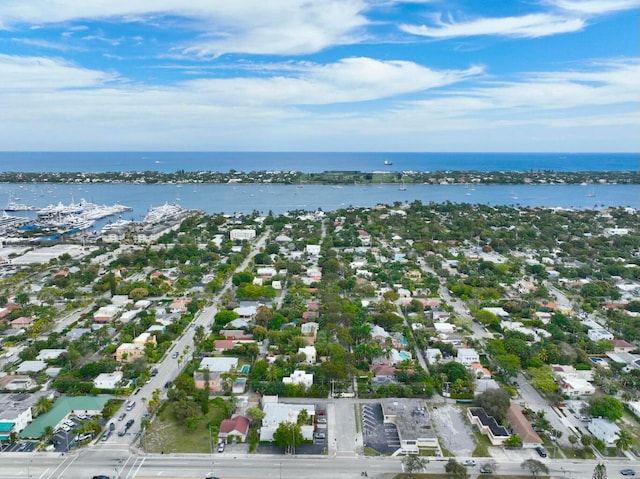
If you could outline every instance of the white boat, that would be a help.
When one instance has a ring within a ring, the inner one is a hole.
[[[384,165],[388,166],[393,165],[393,162],[390,160],[385,160],[384,163]]]
[[[4,209],[5,212],[10,212],[29,211],[33,211],[37,209],[33,206],[12,201],[10,201]]]
[[[15,196],[10,195],[7,205],[4,209],[5,212],[31,211],[33,211],[37,209],[33,206],[21,203],[19,203],[20,198]]]

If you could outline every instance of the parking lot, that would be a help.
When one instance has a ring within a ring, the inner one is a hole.
[[[394,424],[384,423],[384,419],[381,404],[376,403],[374,404],[363,404],[361,409],[363,436],[365,446],[369,448],[373,449],[382,454],[390,454],[396,451],[401,446],[397,429]]]
[[[21,441],[16,443],[4,444],[2,447],[2,452],[32,452],[36,446],[37,442],[33,441]]]

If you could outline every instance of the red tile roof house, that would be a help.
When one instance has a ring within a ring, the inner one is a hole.
[[[20,308],[20,306],[16,303],[8,303],[4,308],[0,308],[0,319],[2,319],[9,315],[13,310]]]
[[[236,342],[232,340],[228,340],[224,339],[226,340],[215,340],[214,343],[214,349],[216,353],[222,353],[225,351],[231,350],[235,348],[236,346]]]
[[[629,343],[624,340],[615,339],[608,342],[612,344],[615,353],[626,352],[628,353],[637,349],[634,345]]]
[[[25,316],[14,319],[10,322],[11,328],[14,329],[19,329],[24,327],[28,327],[32,326],[36,319],[32,317],[23,317]]]
[[[171,312],[174,313],[182,313],[187,311],[187,307],[191,301],[191,299],[175,299],[170,305],[169,307]]]
[[[221,422],[218,435],[219,439],[229,443],[231,438],[239,438],[239,442],[245,442],[249,427],[249,420],[247,417],[240,415],[236,415],[230,419],[226,419]]]

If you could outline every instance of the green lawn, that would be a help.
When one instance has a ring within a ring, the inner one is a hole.
[[[171,407],[161,408],[161,412],[157,415],[147,429],[143,444],[145,450],[152,453],[190,453],[209,453],[211,449],[210,433],[207,424],[214,424],[217,428],[222,420],[226,418],[224,408],[216,407],[214,399],[211,404],[208,416],[203,416],[195,430],[189,432],[185,426],[179,423],[170,415]],[[214,448],[216,439],[214,434],[213,440]]]

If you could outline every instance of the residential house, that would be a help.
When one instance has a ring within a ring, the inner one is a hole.
[[[319,327],[319,323],[311,321],[301,324],[301,334],[306,337],[311,337],[315,339],[315,336],[316,338]]]
[[[306,358],[303,362],[307,364],[311,365],[316,363],[316,349],[313,345],[309,345],[298,349],[298,354],[304,354]]]
[[[32,326],[36,320],[35,318],[31,317],[27,317],[21,316],[9,322],[11,328],[13,329],[17,329],[28,328]]]
[[[94,385],[97,389],[116,389],[124,377],[122,371],[116,371],[111,373],[102,373],[97,376],[93,381]]]
[[[138,358],[143,358],[145,355],[145,350],[144,346],[140,344],[126,343],[121,343],[118,347],[114,353],[114,359],[119,362],[131,363]]]
[[[37,353],[36,360],[46,361],[56,359],[68,351],[65,349],[42,349]]]
[[[233,370],[236,370],[238,365],[238,358],[230,357],[206,357],[202,359],[202,360],[198,368],[200,370],[208,369],[210,372],[214,372],[227,373]]]
[[[208,384],[208,390],[210,394],[217,394],[222,392],[224,388],[224,385],[222,376],[223,372],[215,371],[207,373],[202,371],[194,371],[194,385],[196,389],[204,389]]]
[[[559,383],[561,393],[568,396],[571,398],[578,398],[586,396],[590,396],[594,394],[596,390],[594,386],[583,378],[567,376],[560,378]]]
[[[475,362],[470,365],[470,369],[471,369],[476,379],[491,379],[492,375],[490,370],[482,366],[482,364],[478,362]]]
[[[153,344],[154,348],[157,344],[156,337],[148,332],[143,332],[133,340],[133,344],[145,346],[147,344]]]
[[[187,312],[187,307],[191,302],[191,298],[178,298],[173,300],[169,307],[170,312],[176,314],[181,314]]]
[[[428,364],[428,365],[432,365],[436,364],[442,360],[443,356],[442,351],[438,348],[428,348],[426,351],[425,358]]]
[[[241,329],[224,329],[219,331],[219,335],[223,337],[228,340],[241,341],[245,342],[253,340],[253,335]]]
[[[296,370],[289,376],[283,377],[282,381],[285,385],[289,384],[294,385],[302,385],[306,388],[310,388],[313,384],[314,374],[305,372],[304,370]]]
[[[93,322],[101,324],[108,323],[114,319],[120,313],[121,309],[120,307],[113,305],[110,305],[99,308],[93,315]]]
[[[35,360],[29,360],[27,361],[23,361],[19,366],[16,371],[17,374],[21,374],[36,373],[46,369],[48,365],[45,361]]]
[[[313,256],[318,256],[320,253],[321,249],[320,245],[308,244],[310,245],[306,245],[305,250],[306,253]]]
[[[242,415],[235,415],[230,419],[225,419],[220,423],[218,437],[220,440],[229,443],[231,438],[238,439],[238,442],[245,442],[249,427],[250,422],[248,418]]]
[[[610,341],[614,339],[613,334],[608,331],[604,329],[590,329],[587,334],[590,340],[595,342],[604,340],[606,341]]]
[[[458,348],[456,357],[455,361],[469,368],[473,363],[479,363],[479,355],[475,349],[471,348]]]
[[[627,406],[632,413],[638,418],[640,418],[640,401],[629,401],[628,403],[627,401]]]
[[[214,351],[219,354],[221,354],[225,352],[226,351],[234,349],[236,346],[236,342],[232,340],[215,340],[214,343]]]
[[[609,341],[612,344],[614,353],[619,353],[623,352],[628,353],[638,348],[632,344],[631,344],[624,340],[618,339],[614,339]]]
[[[445,311],[438,308],[435,308],[430,311],[432,319],[435,322],[445,322],[449,321],[451,314],[447,311]]]
[[[26,375],[15,375],[11,374],[0,378],[0,390],[11,391],[21,391],[28,390],[37,386],[37,382],[34,381],[30,376]]]

